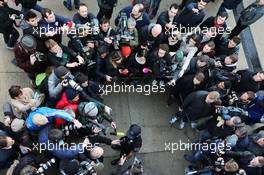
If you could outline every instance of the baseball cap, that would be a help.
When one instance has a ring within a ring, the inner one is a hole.
[[[141,127],[140,126],[136,124],[132,124],[126,134],[126,136],[130,139],[134,139],[140,135],[141,133]]]

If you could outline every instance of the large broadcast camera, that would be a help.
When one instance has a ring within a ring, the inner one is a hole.
[[[80,164],[80,169],[78,173],[75,175],[91,175],[95,173],[96,173],[96,171],[91,163],[91,162],[86,161],[82,161]]]
[[[84,91],[83,90],[83,88],[77,83],[76,82],[74,79],[75,77],[73,75],[69,75],[67,78],[62,80],[63,83],[67,84],[68,83],[70,87],[80,92]]]
[[[109,38],[113,41],[115,49],[119,49],[119,45],[124,45],[129,44],[129,41],[135,38],[133,37],[128,29],[128,19],[125,13],[121,13],[121,16],[119,20],[118,27],[118,35],[116,35]]]

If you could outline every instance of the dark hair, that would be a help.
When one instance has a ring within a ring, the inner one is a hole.
[[[226,89],[230,89],[231,87],[231,82],[229,81],[224,81],[225,90]]]
[[[75,75],[77,83],[78,82],[79,83],[83,83],[89,80],[88,76],[83,73],[77,73],[79,74]]]
[[[169,46],[166,44],[160,44],[159,47],[159,49],[163,50],[167,52],[169,51]]]
[[[195,77],[198,81],[203,82],[205,80],[205,76],[204,73],[200,72],[199,71],[196,75],[195,73]]]
[[[207,45],[213,50],[215,47],[215,43],[213,41],[209,41],[209,42],[205,44]]]
[[[237,55],[230,55],[229,57],[232,61],[232,63],[236,63],[238,60],[238,59]]]
[[[198,0],[198,2],[201,2],[202,1],[206,3],[208,3],[212,0]]]
[[[255,99],[255,93],[252,91],[247,91],[246,93],[248,94],[250,102],[251,101]]]
[[[178,4],[174,3],[172,4],[171,4],[169,9],[171,10],[172,8],[177,9],[179,10],[180,8]]]
[[[232,39],[237,45],[240,44],[241,40],[240,37],[236,36],[235,35]]]
[[[33,12],[33,11],[29,11],[25,14],[24,18],[27,22],[28,21],[33,18],[36,18],[37,17],[36,13]]]
[[[139,51],[137,53],[137,57],[146,57],[147,53],[147,50],[145,49],[139,49]]]
[[[100,56],[101,55],[105,53],[109,53],[109,50],[107,46],[103,45],[99,46],[99,48],[97,50]]]
[[[1,149],[7,146],[7,141],[6,140],[7,136],[0,136],[0,149]]]
[[[80,3],[79,8],[82,6],[86,7],[88,6],[84,3]]]
[[[64,134],[61,130],[57,129],[51,129],[48,133],[48,138],[51,142],[55,143],[59,141],[64,139]]]
[[[43,8],[43,10],[41,12],[42,18],[47,18],[47,12],[49,14],[53,13],[51,12],[53,11],[47,8]]]
[[[202,56],[198,56],[197,58],[200,62],[204,62],[208,63],[209,59],[210,59],[209,56],[205,55],[200,55]]]
[[[13,98],[17,97],[22,93],[21,88],[21,87],[17,85],[13,85],[9,88],[8,92],[9,90],[9,94],[12,99],[15,99]]]
[[[100,24],[104,24],[109,23],[110,25],[110,23],[109,19],[108,19],[104,17],[100,20]]]
[[[223,12],[219,12],[217,15],[217,17],[220,16],[220,17],[228,19],[229,16],[227,12],[225,11],[221,11]]]
[[[198,34],[194,34],[190,35],[187,39],[187,43],[189,43],[189,40],[192,39],[196,42],[196,44],[201,42],[202,40],[202,36]]]

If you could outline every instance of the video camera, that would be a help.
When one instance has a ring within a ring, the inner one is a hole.
[[[62,80],[62,82],[66,83],[64,84],[68,83],[70,87],[80,92],[84,91],[83,90],[83,89],[79,84],[75,82],[74,78],[76,78],[72,75],[69,76],[65,79]]]
[[[53,158],[51,159],[45,163],[44,164],[40,164],[40,166],[37,170],[36,174],[40,175],[44,175],[44,172],[48,170],[52,165],[56,163],[55,159]]]
[[[235,91],[231,91],[230,96],[229,94],[229,99],[233,99],[234,102],[238,101],[239,99]]]

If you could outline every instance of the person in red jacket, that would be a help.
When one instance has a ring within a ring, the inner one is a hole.
[[[72,112],[75,117],[76,111],[77,113],[78,106],[80,102],[79,95],[77,90],[71,88],[67,88],[63,93],[61,98],[57,104],[56,107],[56,109],[64,109],[64,110]],[[56,127],[60,127],[62,124],[66,124],[66,121],[60,118],[57,118],[55,121],[55,123]]]

